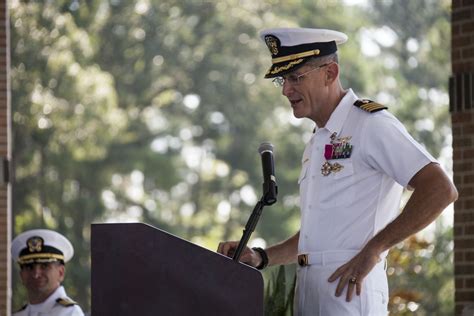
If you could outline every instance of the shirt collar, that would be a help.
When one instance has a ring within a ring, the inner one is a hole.
[[[44,302],[37,304],[29,304],[30,310],[32,311],[46,313],[46,312],[50,312],[53,307],[54,307],[56,303],[56,299],[61,297],[65,297],[66,295],[65,291],[63,286],[59,286]]]
[[[352,89],[349,89],[334,110],[324,128],[328,130],[331,134],[336,133],[336,135],[339,135],[343,125],[351,109],[353,104],[358,98],[355,94]]]

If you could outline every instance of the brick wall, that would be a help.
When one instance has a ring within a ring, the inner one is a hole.
[[[0,315],[10,315],[10,298],[11,278],[10,239],[11,233],[10,229],[11,225],[11,202],[11,189],[8,183],[8,162],[11,156],[10,141],[10,94],[9,73],[10,66],[9,53],[10,49],[9,38],[9,22],[7,0],[0,0]]]
[[[453,142],[453,156],[454,182],[460,194],[458,200],[454,206],[454,249],[455,293],[455,315],[461,315],[463,310],[469,308],[468,306],[474,304],[474,1],[462,0],[452,0],[452,68],[453,74],[450,80],[450,109],[452,122]]]

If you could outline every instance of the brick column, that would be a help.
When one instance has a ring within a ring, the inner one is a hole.
[[[458,200],[454,205],[454,249],[455,293],[455,315],[461,315],[463,310],[471,309],[474,302],[474,1],[462,0],[452,0],[452,67],[453,75],[450,79],[450,109],[452,122],[453,142],[453,160],[454,182],[460,194]]]
[[[10,81],[9,77],[10,71],[10,44],[9,23],[8,6],[6,0],[0,0],[0,315],[10,315],[11,303],[11,295],[10,291],[11,285],[11,266],[10,251],[11,229],[11,189],[8,183],[8,163],[11,157],[10,138],[10,132],[11,128],[10,123]]]

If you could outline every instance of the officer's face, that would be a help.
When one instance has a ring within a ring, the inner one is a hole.
[[[326,63],[323,67],[304,66],[291,73],[284,77],[285,81],[283,87],[282,92],[288,99],[292,107],[294,116],[298,118],[309,118],[316,122],[317,122],[324,111],[324,105],[327,98],[328,91],[326,86],[324,83]]]
[[[29,296],[33,296],[37,297],[40,296],[47,297],[55,291],[60,285],[64,278],[65,266],[57,262],[52,262],[50,263],[37,263],[22,265],[20,273],[23,285],[25,286],[28,292]]]

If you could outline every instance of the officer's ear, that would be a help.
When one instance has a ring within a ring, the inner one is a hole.
[[[326,84],[329,85],[331,84],[338,78],[339,74],[339,66],[337,63],[333,62],[326,66]]]
[[[61,284],[64,280],[65,272],[66,269],[64,264],[58,263],[58,266],[59,280]]]

